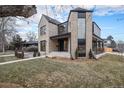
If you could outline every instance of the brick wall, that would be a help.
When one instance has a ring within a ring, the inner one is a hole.
[[[92,13],[91,12],[87,12],[86,15],[86,56],[88,59],[89,56],[89,52],[91,48],[92,50]]]
[[[71,32],[71,53],[73,58],[75,59],[75,53],[77,46],[77,33],[78,29],[77,22],[78,21],[77,18],[77,12],[71,12],[68,25],[68,31]]]

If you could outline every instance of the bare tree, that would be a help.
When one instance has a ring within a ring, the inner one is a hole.
[[[37,13],[36,8],[36,6],[34,5],[0,5],[0,17],[4,17],[13,16],[13,17],[18,16],[22,16],[27,18],[31,16],[32,16],[32,15]]]
[[[4,17],[0,18],[0,30],[1,38],[0,36],[1,40],[0,38],[1,42],[0,40],[1,44],[3,53],[5,52],[5,46],[7,42],[7,38],[14,35],[15,31],[16,32],[14,27],[15,23],[15,19],[11,17]]]
[[[28,41],[36,41],[36,33],[32,31],[30,31],[26,33],[26,38],[27,36]]]

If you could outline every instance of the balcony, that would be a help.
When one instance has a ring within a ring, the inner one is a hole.
[[[68,22],[67,21],[58,25],[58,35],[68,33]]]
[[[98,25],[94,22],[92,23],[93,33],[94,34],[99,37],[101,37],[101,30]]]

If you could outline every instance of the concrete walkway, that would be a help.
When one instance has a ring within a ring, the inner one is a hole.
[[[107,52],[103,52],[105,53],[102,53],[95,55],[96,59],[97,59],[105,55],[106,53],[107,55]]]
[[[117,55],[124,56],[124,53],[112,52],[107,52],[105,53],[110,54]]]
[[[45,58],[45,56],[38,56],[40,57],[36,57],[24,59],[11,61],[3,62],[0,63],[0,65],[2,65],[14,63],[25,61],[31,60],[34,59]]]
[[[0,55],[0,57],[3,57],[14,56],[14,54],[11,54],[7,55]]]
[[[26,61],[34,59],[45,58],[45,54],[44,56],[35,57],[29,58],[18,60],[11,61],[5,62],[1,62],[0,65],[2,65],[14,63],[19,62]],[[121,55],[122,56],[123,55],[124,57],[124,53],[122,54],[114,52],[106,52],[96,55],[96,57],[97,59],[103,56],[103,55],[108,54]],[[13,56],[15,55],[13,54],[9,55],[4,55],[0,56],[0,57]]]

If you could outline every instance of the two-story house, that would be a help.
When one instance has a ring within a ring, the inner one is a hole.
[[[98,25],[94,22],[92,22],[92,11],[81,8],[77,8],[75,9],[70,11],[67,21],[62,23],[58,21],[43,14],[39,23],[38,28],[38,49],[40,53],[46,55],[50,57],[62,57],[71,58],[75,59],[77,55],[77,57],[84,57],[88,58],[90,50],[94,51],[95,54],[101,53],[101,51],[103,47],[103,41],[100,37],[101,30]]]

